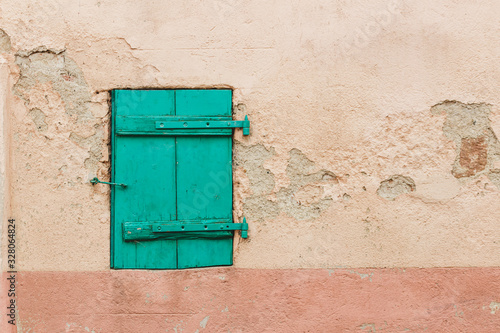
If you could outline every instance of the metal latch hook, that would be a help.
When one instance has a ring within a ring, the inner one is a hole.
[[[114,183],[101,181],[96,177],[89,181],[94,185],[98,183],[111,185],[115,185],[125,187],[127,187],[127,185],[122,183]]]

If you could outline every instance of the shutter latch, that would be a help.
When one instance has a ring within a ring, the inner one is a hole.
[[[114,183],[101,181],[96,177],[89,181],[94,185],[98,183],[106,184],[111,185],[115,185],[119,186],[126,187],[128,186],[126,184],[118,183]]]

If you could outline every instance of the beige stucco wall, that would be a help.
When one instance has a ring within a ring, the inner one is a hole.
[[[152,2],[148,1],[35,1],[3,0],[0,6],[0,27],[9,36],[12,48],[1,51],[10,68],[11,85],[7,88],[10,122],[12,215],[18,221],[19,267],[25,270],[106,270],[109,266],[109,188],[100,185],[93,187],[87,182],[96,175],[105,179],[109,174],[109,89],[117,88],[234,87],[235,119],[249,114],[253,131],[248,138],[235,134],[235,215],[246,215],[250,224],[250,238],[236,244],[235,266],[249,268],[451,266],[496,266],[500,264],[499,187],[500,152],[495,134],[500,135],[499,3],[495,1],[300,1],[251,1],[215,0],[192,3],[185,1]]]

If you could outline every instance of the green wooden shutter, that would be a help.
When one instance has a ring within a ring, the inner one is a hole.
[[[232,264],[232,246],[233,240],[231,231],[157,232],[163,228],[172,230],[176,224],[184,230],[202,225],[208,230],[232,222],[232,130],[224,128],[190,129],[188,125],[190,121],[205,122],[207,127],[214,126],[212,122],[231,121],[232,90],[115,90],[112,94],[113,115],[112,142],[112,182],[122,183],[128,186],[112,186],[112,233],[111,238],[112,268],[168,269],[211,266]],[[163,122],[181,124],[180,129],[162,129]]]

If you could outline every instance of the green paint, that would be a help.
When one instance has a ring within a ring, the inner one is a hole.
[[[213,129],[243,128],[243,135],[249,135],[249,131],[250,123],[247,116],[246,116],[244,121],[227,121],[223,120],[215,121],[211,120],[199,121],[173,121],[167,118],[164,120],[155,122],[155,126],[157,130],[162,130],[179,129],[186,130],[185,133],[190,133],[188,130],[194,129],[203,130],[204,135],[210,135],[210,133],[219,133],[211,130]],[[173,133],[170,135],[177,135],[178,131],[173,131],[165,133]],[[230,135],[231,133],[226,131],[222,133],[229,133],[226,135]]]
[[[232,233],[227,231],[241,230],[241,238],[247,238],[248,234],[248,225],[245,218],[242,223],[232,223],[231,219],[200,220],[183,221],[145,222],[124,222],[123,227],[124,237],[125,241],[132,241],[158,239],[200,239],[205,238],[210,239],[219,238],[232,238]]]
[[[181,126],[175,126],[167,130],[157,130],[157,122],[191,122],[198,125],[202,122],[216,125],[220,122],[231,122],[232,91],[228,90],[115,90],[112,95],[113,101],[112,154],[113,162],[112,183],[116,181],[127,186],[112,186],[112,268],[166,269],[228,265],[232,265],[232,231],[227,230],[245,228],[233,226],[223,231],[214,230],[215,224],[232,223],[232,130],[225,128],[191,128],[186,130]],[[153,226],[172,225],[183,225],[187,231],[161,232],[153,230]],[[199,230],[200,223],[210,225],[209,231]]]

